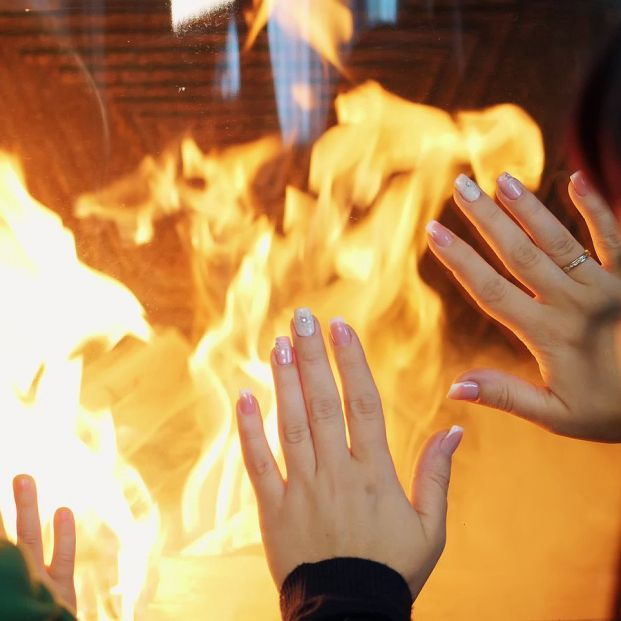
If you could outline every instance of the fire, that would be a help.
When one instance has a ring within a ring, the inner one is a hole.
[[[342,72],[346,73],[341,57],[341,46],[349,42],[353,35],[353,16],[350,8],[340,0],[319,0],[296,2],[288,0],[253,0],[253,9],[247,16],[250,27],[245,47],[246,50],[250,49],[263,29],[271,22],[276,24],[294,39],[305,42],[317,52],[320,56]]]
[[[112,221],[127,244],[157,244],[155,224],[173,215],[180,220],[177,229],[191,257],[196,338],[186,338],[173,326],[150,326],[136,297],[120,283],[85,266],[77,259],[73,237],[56,216],[28,194],[17,163],[7,156],[0,157],[0,269],[4,300],[0,310],[1,354],[0,409],[12,432],[0,436],[3,467],[0,476],[0,508],[11,523],[10,475],[26,471],[38,478],[48,549],[51,543],[49,523],[53,508],[63,503],[75,509],[79,528],[78,597],[81,619],[170,619],[205,614],[224,620],[238,617],[215,586],[207,605],[203,580],[220,576],[239,577],[239,556],[256,568],[260,541],[254,500],[243,470],[232,414],[238,387],[250,386],[261,401],[272,446],[277,449],[276,417],[268,359],[274,335],[287,333],[293,308],[308,304],[322,320],[344,313],[364,341],[384,399],[394,456],[404,482],[411,471],[412,447],[431,422],[442,399],[443,365],[442,302],[422,278],[418,266],[426,247],[424,225],[441,212],[458,171],[472,169],[488,192],[499,172],[507,168],[534,188],[540,181],[544,156],[541,134],[535,122],[521,109],[510,104],[456,115],[399,98],[370,81],[336,97],[337,123],[313,145],[307,187],[288,186],[280,208],[267,210],[255,189],[256,179],[285,153],[286,146],[278,136],[204,153],[190,137],[158,158],[147,157],[135,173],[96,194],[81,197],[74,210],[78,217]],[[337,0],[321,0],[322,9],[309,13],[309,3],[256,1],[247,47],[272,17],[294,36],[302,38],[336,68],[343,69],[339,48],[353,36],[352,12]],[[244,592],[265,618],[272,618],[275,604],[256,588]],[[417,418],[398,395],[417,395]],[[187,17],[180,2],[172,2],[176,24]],[[297,84],[298,96],[308,103],[308,93]],[[164,475],[169,493],[164,495],[159,485]]]

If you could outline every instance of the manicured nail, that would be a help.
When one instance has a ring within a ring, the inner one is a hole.
[[[524,192],[524,186],[515,178],[505,172],[497,179],[498,186],[503,194],[508,198],[512,200],[516,200],[522,196]]]
[[[276,337],[274,351],[277,364],[283,366],[292,364],[293,360],[293,353],[292,344],[290,338],[286,336]]]
[[[577,194],[581,197],[586,197],[591,191],[591,187],[584,174],[582,171],[577,171],[569,177]]]
[[[301,337],[308,337],[314,335],[315,331],[315,323],[313,315],[310,309],[305,307],[303,308],[299,308],[294,311],[294,325],[297,335]]]
[[[462,440],[464,432],[463,428],[457,425],[453,425],[440,444],[440,450],[449,456],[453,455]]]
[[[330,331],[333,342],[336,346],[345,346],[350,344],[352,336],[349,328],[342,317],[332,318],[330,322]]]
[[[436,245],[440,247],[448,247],[454,242],[454,236],[451,231],[435,220],[428,223],[426,227],[426,231]]]
[[[481,195],[481,190],[475,182],[464,174],[460,174],[455,181],[455,186],[461,196],[468,202],[473,202],[479,199]]]
[[[476,401],[480,395],[480,387],[478,383],[471,381],[465,381],[463,382],[455,383],[450,388],[447,397],[452,400],[469,401]]]
[[[251,390],[247,389],[241,389],[239,393],[239,399],[240,411],[244,414],[253,414],[255,411],[255,403],[253,395]]]

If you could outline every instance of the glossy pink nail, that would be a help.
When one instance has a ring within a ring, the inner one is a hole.
[[[336,346],[345,346],[351,344],[351,332],[345,321],[341,316],[330,320],[330,331],[333,342]]]
[[[435,220],[428,223],[426,227],[426,230],[429,236],[436,245],[440,247],[448,247],[454,242],[454,236],[452,232],[441,224]]]
[[[255,412],[255,403],[253,395],[251,391],[247,389],[241,389],[239,393],[239,406],[241,413],[250,415]]]
[[[524,194],[524,186],[515,178],[505,172],[499,177],[497,181],[499,189],[505,196],[511,200],[517,200]]]
[[[575,190],[577,194],[581,197],[586,197],[591,191],[591,187],[584,174],[582,171],[577,171],[570,176],[570,179]]]
[[[440,450],[449,456],[452,456],[458,447],[463,437],[464,433],[463,428],[457,425],[453,425],[441,442],[440,445]]]
[[[283,366],[292,364],[293,360],[293,353],[292,344],[290,338],[286,336],[276,337],[274,351],[275,357],[277,364]]]
[[[455,383],[450,388],[447,397],[452,400],[469,401],[476,401],[480,395],[480,387],[478,383],[471,381],[465,381],[463,382]]]

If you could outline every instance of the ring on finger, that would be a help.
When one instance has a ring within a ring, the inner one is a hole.
[[[563,271],[567,273],[571,272],[572,270],[586,262],[591,256],[591,252],[589,250],[585,250],[584,252],[575,259],[566,265],[562,267]]]

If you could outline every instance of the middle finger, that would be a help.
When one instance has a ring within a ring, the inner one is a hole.
[[[558,267],[562,268],[568,265],[585,252],[584,246],[579,243],[562,223],[518,180],[506,173],[499,177],[497,194],[499,199],[525,229],[536,243],[551,259]],[[596,279],[601,268],[595,260],[589,259],[571,271],[570,278],[585,285],[591,283]]]
[[[346,439],[345,426],[340,397],[329,362],[318,322],[307,307],[295,311],[292,331],[297,362],[316,455],[318,469],[324,466],[333,467],[350,457]]]
[[[544,295],[564,284],[565,275],[542,250],[535,245],[524,231],[488,196],[480,190],[476,183],[464,175],[460,175],[455,182],[456,191],[455,202],[482,235],[486,241],[515,277],[534,293]]]

